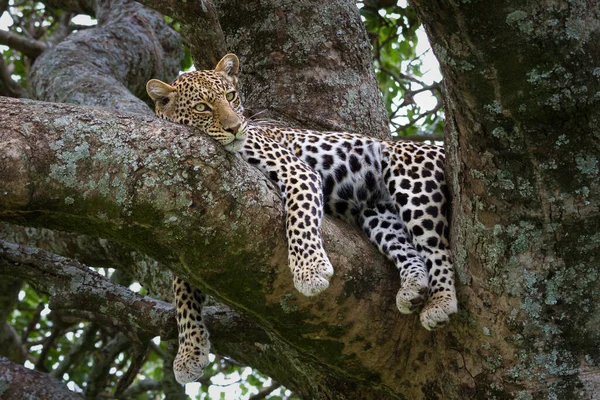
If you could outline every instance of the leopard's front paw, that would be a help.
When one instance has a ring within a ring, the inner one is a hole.
[[[209,362],[209,347],[201,349],[191,349],[185,352],[178,352],[173,364],[173,370],[177,382],[184,384],[196,381],[203,375],[203,370]]]
[[[325,259],[315,263],[294,270],[294,286],[299,292],[306,296],[313,296],[323,291],[328,288],[330,279],[334,272],[333,268],[329,260]]]
[[[420,317],[420,321],[424,328],[431,331],[440,328],[449,322],[449,316],[457,312],[457,301],[454,293],[440,292],[433,295],[425,307],[421,312]]]
[[[426,279],[422,282],[413,281],[403,284],[401,289],[397,292],[396,303],[397,307],[402,314],[409,314],[421,308],[427,299],[428,288]]]
[[[184,384],[196,381],[203,375],[203,369],[207,366],[209,362],[210,344],[208,336],[208,332],[201,322],[196,324],[191,329],[182,332],[180,326],[180,343],[178,351],[173,364],[173,369],[176,380],[180,383]]]

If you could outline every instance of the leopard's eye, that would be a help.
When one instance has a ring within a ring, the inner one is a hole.
[[[231,102],[232,101],[236,98],[236,92],[234,91],[233,91],[226,93],[226,95],[225,96],[227,100]]]
[[[200,112],[206,112],[211,110],[210,108],[207,104],[203,103],[199,103],[194,107],[195,111]]]

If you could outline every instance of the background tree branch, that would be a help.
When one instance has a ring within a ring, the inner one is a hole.
[[[133,1],[125,0],[96,0],[94,13],[99,22],[96,27],[73,33],[56,46],[47,51],[34,63],[31,75],[31,91],[35,99],[47,101],[95,105],[113,109],[152,115],[151,110],[137,96],[145,98],[145,83],[152,78],[168,80],[177,75],[183,54],[179,35],[166,24],[163,16]],[[78,1],[73,6],[81,6]]]
[[[4,30],[0,30],[0,44],[8,46],[17,50],[30,57],[34,59],[44,52],[48,47],[44,42],[33,39]]]
[[[62,382],[53,378],[46,374],[37,371],[33,371],[22,366],[14,363],[5,358],[0,356],[0,384],[2,387],[2,396],[8,399],[27,398],[34,398],[42,400],[70,400],[83,399],[84,397],[68,389],[66,385]]]
[[[52,310],[81,310],[102,316],[104,321],[115,327],[123,327],[123,331],[136,341],[143,342],[157,335],[166,340],[177,338],[177,334],[173,304],[168,303],[135,293],[126,288],[113,283],[105,277],[91,270],[76,260],[68,259],[37,248],[15,244],[0,240],[0,275],[18,277],[37,287],[38,291],[49,294],[51,298],[49,304]],[[224,306],[207,306],[205,312],[206,323],[215,335],[214,343],[225,342],[234,342],[244,341],[268,343],[269,339],[262,330]]]

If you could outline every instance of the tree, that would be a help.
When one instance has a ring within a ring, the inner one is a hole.
[[[492,11],[487,3],[414,1],[412,5],[428,33],[445,78],[447,160],[453,197],[452,244],[459,277],[459,313],[445,330],[429,333],[419,327],[418,318],[399,316],[392,301],[399,281],[387,263],[354,229],[328,219],[323,227],[327,250],[337,272],[328,291],[313,299],[296,294],[287,270],[281,206],[272,187],[260,174],[194,131],[153,119],[146,105],[136,98],[147,79],[174,77],[181,51],[175,33],[152,11],[126,0],[50,1],[44,3],[64,11],[95,13],[99,26],[67,37],[56,45],[22,45],[35,59],[28,82],[34,97],[51,103],[2,98],[0,220],[7,222],[14,242],[34,244],[36,248],[3,242],[0,272],[12,277],[6,293],[18,293],[18,279],[25,279],[51,293],[51,304],[63,326],[86,317],[113,334],[105,351],[120,352],[128,341],[129,363],[119,387],[127,387],[141,362],[149,336],[172,336],[166,304],[130,293],[85,269],[75,258],[89,265],[118,266],[159,294],[163,282],[151,280],[162,264],[230,307],[213,307],[208,323],[217,352],[256,367],[303,397],[442,399],[485,398],[593,398],[598,392],[600,279],[595,270],[599,243],[598,176],[600,79],[597,64],[600,12],[596,3],[506,2]],[[378,94],[366,36],[355,4],[348,2],[176,2],[143,1],[178,22],[198,68],[210,68],[227,49],[238,53],[243,64],[241,90],[248,108],[302,126],[387,135],[386,113]],[[52,229],[35,231],[27,241],[15,225]],[[51,252],[72,258],[66,259],[41,250],[45,235],[53,238]],[[14,84],[5,81],[6,94],[20,95]],[[96,370],[99,384],[110,374]],[[86,107],[78,104],[101,105],[111,110]]]

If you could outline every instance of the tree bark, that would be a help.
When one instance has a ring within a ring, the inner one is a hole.
[[[183,54],[179,35],[166,24],[163,16],[131,0],[101,0],[82,2],[64,2],[55,0],[50,2],[54,6],[64,6],[68,9],[87,10],[93,5],[98,24],[96,27],[77,32],[68,36],[64,41],[42,54],[34,63],[31,73],[31,84],[30,88],[33,98],[46,101],[93,105],[118,110],[152,115],[151,109],[137,97],[146,98],[145,85],[149,79],[159,77],[167,80],[177,75]]]
[[[455,368],[448,381],[453,390],[444,390],[439,379],[435,394],[440,398],[488,397],[529,399],[550,398],[596,398],[600,393],[600,275],[597,270],[600,241],[600,188],[598,162],[600,155],[600,73],[598,66],[600,35],[600,6],[594,1],[581,3],[520,1],[490,9],[485,2],[441,2],[414,0],[413,5],[425,26],[445,78],[447,123],[446,140],[453,198],[452,241],[462,289],[463,317],[469,320],[468,329],[462,332],[451,331],[448,339],[454,337],[469,376],[460,376]]]
[[[266,111],[262,116],[278,119],[304,127],[313,127],[327,130],[350,131],[382,138],[390,137],[387,114],[374,76],[370,46],[355,1],[343,0],[328,1],[310,0],[287,2],[270,0],[258,2],[221,1],[216,4],[229,49],[237,54],[241,61],[241,72],[243,76],[240,85],[246,106],[257,112]]]
[[[181,32],[190,48],[196,69],[211,69],[215,67],[218,62],[227,52],[227,47],[216,9],[212,1],[208,0],[198,1],[158,0],[142,0],[141,3],[166,15],[170,16],[181,23]]]
[[[2,398],[11,399],[29,399],[33,398],[41,400],[80,400],[85,398],[81,395],[75,393],[68,389],[64,383],[38,371],[33,371],[22,366],[14,363],[3,357],[0,357],[0,394]]]
[[[94,315],[93,320],[101,319],[103,323],[115,327],[126,326],[125,333],[141,344],[158,335],[164,340],[177,338],[174,308],[172,304],[135,293],[90,270],[78,261],[65,258],[43,250],[0,240],[0,273],[24,279],[41,293],[48,293],[51,297],[49,303],[51,310],[75,310]],[[269,339],[262,330],[226,307],[222,306],[208,306],[204,312],[206,322],[215,336],[214,344],[239,342],[241,336],[233,332],[238,329],[244,331],[243,339],[247,341],[268,343]]]
[[[183,127],[143,117],[75,106],[2,99],[0,103],[0,122],[6,128],[0,135],[5,161],[0,168],[1,194],[0,219],[13,224],[44,227],[103,237],[133,247],[166,265],[179,275],[231,307],[246,312],[249,318],[269,332],[273,344],[263,347],[240,343],[236,358],[258,368],[304,396],[341,397],[359,393],[366,398],[396,397],[399,383],[397,365],[411,356],[410,344],[419,338],[431,340],[435,337],[421,328],[417,317],[400,317],[393,302],[400,280],[385,259],[354,230],[327,221],[324,230],[327,250],[338,273],[325,295],[307,299],[294,291],[287,260],[282,207],[275,189],[260,173],[210,140]]]
[[[0,240],[30,246],[72,259],[76,260],[88,266],[96,268],[114,268],[139,282],[147,290],[149,295],[161,300],[172,301],[172,273],[151,258],[129,247],[100,238],[40,228],[36,229],[6,224],[0,224]]]

